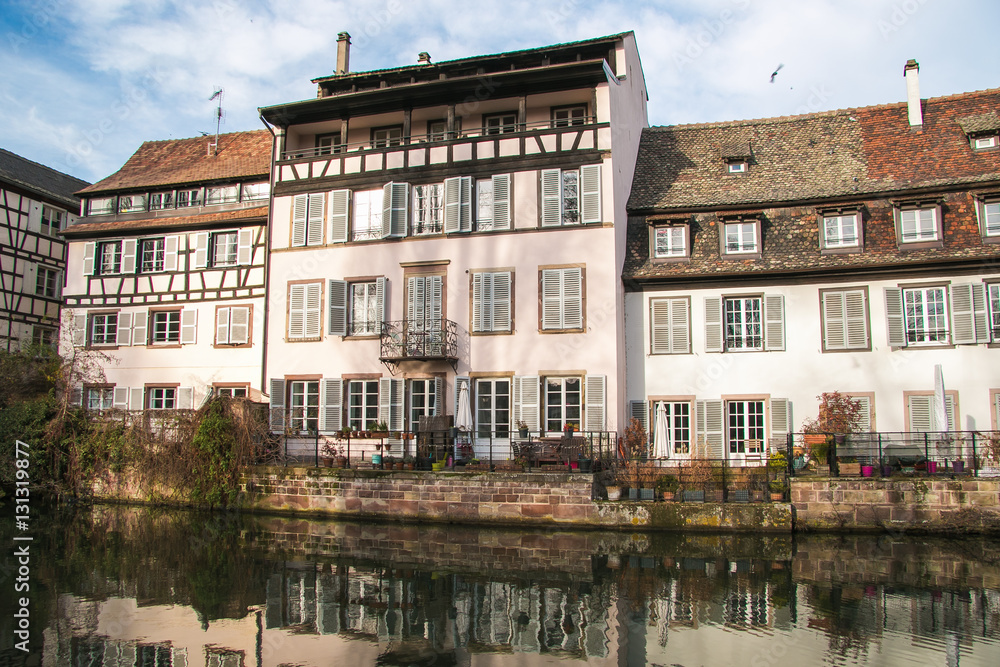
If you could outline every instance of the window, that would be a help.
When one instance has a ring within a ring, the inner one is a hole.
[[[122,241],[113,241],[97,243],[98,271],[98,275],[111,275],[121,273],[122,253]]]
[[[47,298],[57,298],[59,291],[59,271],[54,269],[38,266],[36,270],[36,276],[35,295]]]
[[[867,291],[864,287],[854,289],[821,291],[821,300],[823,336],[823,347],[824,351],[835,350],[854,350],[870,348]]]
[[[904,289],[903,298],[906,338],[907,344],[933,343],[948,343],[948,332],[945,287],[925,287]]]
[[[402,141],[402,134],[403,130],[402,125],[376,128],[373,128],[371,132],[371,142],[373,148],[378,148],[401,145]]]
[[[43,206],[40,224],[40,232],[46,235],[53,236],[62,229],[64,218],[64,213],[60,211],[47,206]]]
[[[650,354],[686,354],[691,352],[690,339],[690,301],[688,297],[650,299],[651,341]]]
[[[250,339],[251,306],[232,306],[230,307],[218,307],[216,313],[216,326],[215,345],[230,345],[235,346],[248,344]]]
[[[86,387],[85,403],[86,409],[92,411],[101,411],[113,409],[113,395],[114,391],[112,387]]]
[[[201,206],[201,188],[176,191],[176,208]]]
[[[145,239],[140,241],[140,251],[141,255],[140,264],[140,272],[145,273],[160,272],[164,270],[164,263],[165,241],[164,237],[154,239]]]
[[[449,138],[447,135],[447,119],[432,120],[428,122],[427,131],[427,141],[441,141]],[[454,134],[453,138],[461,136],[462,117],[454,117]]]
[[[984,237],[1000,237],[1000,201],[987,201],[981,203],[981,226]]]
[[[117,341],[117,337],[118,313],[102,313],[92,315],[90,329],[90,344],[95,346],[108,345],[115,345]]]
[[[406,353],[411,356],[440,356],[444,351],[444,276],[438,275],[408,276],[406,291]]]
[[[436,234],[442,233],[443,228],[444,202],[444,187],[442,183],[413,185],[413,212],[411,226],[411,235]],[[381,230],[381,223],[378,228]]]
[[[914,432],[938,432],[956,430],[956,406],[958,398],[957,392],[953,390],[945,391],[945,410],[948,424],[937,424],[937,418],[935,414],[935,398],[933,392],[904,392],[906,407],[907,430]]]
[[[905,243],[912,243],[938,240],[937,212],[936,208],[902,209],[899,214],[900,224],[900,242]]]
[[[88,200],[87,211],[88,215],[113,215],[116,211],[116,201],[114,197],[105,197],[103,198],[96,198]]]
[[[437,396],[440,380],[433,378],[429,379],[409,379],[409,420],[410,430],[415,431],[419,424],[419,417],[424,416],[433,416],[437,414]]]
[[[998,144],[998,139],[997,135],[989,135],[987,136],[979,136],[972,139],[972,145],[974,149],[978,150],[992,148],[996,147]]]
[[[218,396],[227,396],[231,398],[246,398],[248,395],[248,391],[246,386],[226,386],[222,387],[214,387]]]
[[[753,254],[759,252],[758,233],[758,220],[750,221],[728,222],[724,224],[724,254]]]
[[[508,438],[510,434],[511,402],[511,383],[509,379],[484,379],[475,380],[476,421],[477,431],[477,437],[487,439],[491,437],[496,438]]]
[[[484,114],[483,119],[483,133],[486,135],[492,135],[515,132],[517,131],[517,112],[504,112],[495,114]]]
[[[173,208],[174,194],[173,192],[165,192],[161,193],[154,193],[150,195],[149,202],[149,210],[160,210]]]
[[[177,390],[173,387],[150,387],[147,389],[148,409],[152,410],[169,409],[175,409],[177,406]]]
[[[856,212],[847,214],[823,215],[823,226],[821,231],[822,241],[822,247],[826,249],[855,248],[860,246],[859,221],[860,215]]]
[[[653,231],[654,241],[654,251],[653,255],[655,259],[688,257],[687,238],[687,225],[655,227]]]
[[[324,225],[325,193],[320,193],[294,195],[293,202],[291,237],[291,247],[322,245],[324,238]]]
[[[358,191],[353,194],[354,203],[351,239],[356,241],[382,238],[383,232],[382,214],[383,210],[383,188],[364,191]]]
[[[476,333],[499,332],[510,332],[512,328],[512,274],[509,270],[500,272],[475,272],[472,277],[472,331]]]
[[[476,229],[481,231],[493,229],[494,207],[494,189],[493,178],[488,179],[477,179],[476,184]]]
[[[238,235],[236,231],[227,231],[225,232],[218,232],[211,234],[211,256],[210,265],[214,267],[229,266],[234,266],[238,264]]]
[[[259,201],[268,200],[270,193],[270,183],[264,182],[262,183],[254,183],[242,184],[241,201]]]
[[[180,342],[181,315],[181,311],[177,310],[170,311],[156,311],[151,313],[152,335],[152,344],[168,344]]]
[[[316,136],[316,155],[328,155],[343,152],[344,148],[340,141],[342,134],[338,133],[325,134]]]
[[[321,324],[322,282],[289,284],[288,309],[288,340],[301,340],[318,339],[321,335]]]
[[[989,305],[989,320],[990,336],[993,341],[1000,341],[1000,284],[994,283],[987,285]]]
[[[654,425],[660,422],[656,417],[661,409],[665,412],[667,426],[666,439],[669,452],[674,455],[686,455],[691,453],[691,404],[687,402],[679,402],[665,401],[654,404]]]
[[[582,268],[566,268],[562,269],[541,269],[540,274],[541,314],[541,330],[582,330],[584,325],[584,289]]]
[[[141,212],[146,210],[146,204],[147,198],[145,194],[133,194],[129,195],[123,195],[119,197],[119,213],[124,213]]]
[[[724,302],[725,316],[725,344],[727,350],[763,350],[762,307],[762,301],[760,297],[726,298]]]
[[[32,325],[32,345],[38,347],[53,347],[56,340],[56,332],[54,329],[37,325]]]
[[[572,424],[578,428],[581,427],[582,403],[582,388],[581,377],[567,377],[563,378],[545,378],[545,430],[552,432],[562,432],[567,424]]]
[[[597,223],[602,221],[600,176],[601,164],[583,166],[578,170],[562,170],[554,169],[541,171],[541,211],[543,227],[582,223]]]
[[[369,423],[379,421],[379,406],[378,402],[379,390],[379,380],[353,380],[348,382],[348,399],[349,403],[348,418],[350,427],[356,430],[365,430]]]
[[[733,160],[727,162],[727,169],[728,173],[733,174],[741,174],[746,173],[747,169],[747,162],[744,160]]]
[[[369,335],[379,335],[381,319],[379,315],[380,302],[377,281],[350,283],[350,314],[348,335],[356,336]]]
[[[764,400],[749,400],[747,401],[728,401],[726,405],[727,411],[727,435],[730,453],[762,453],[765,438],[764,423]]]
[[[239,198],[239,189],[237,185],[227,185],[223,186],[206,187],[205,200],[205,205],[214,205],[237,202]]]
[[[318,431],[319,405],[319,381],[290,381],[289,386],[289,426],[293,431],[306,432],[314,432]]]
[[[583,125],[586,120],[586,105],[576,105],[574,106],[553,108],[551,112],[553,127],[564,127],[574,125]]]

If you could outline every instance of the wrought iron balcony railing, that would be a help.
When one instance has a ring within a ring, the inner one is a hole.
[[[413,321],[404,320],[382,322],[380,360],[385,363],[394,365],[407,360],[418,360],[422,361],[443,360],[454,364],[458,358],[458,346],[457,323],[443,318],[436,320],[429,319]]]

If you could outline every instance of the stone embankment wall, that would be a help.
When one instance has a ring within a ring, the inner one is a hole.
[[[241,485],[248,506],[255,510],[345,517],[516,525],[553,525],[587,528],[633,528],[791,532],[792,526],[791,506],[784,504],[726,504],[619,502],[593,501],[593,475],[565,473],[479,473],[421,472],[270,467],[253,469]]]
[[[991,532],[1000,530],[1000,479],[940,480],[929,478],[885,479],[824,479],[810,480],[799,478],[791,486],[791,500],[795,510],[795,526],[797,530],[846,530],[960,532],[964,531]]]

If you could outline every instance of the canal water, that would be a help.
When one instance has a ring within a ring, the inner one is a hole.
[[[901,536],[781,536],[539,531],[401,524],[366,524],[218,513],[153,510],[115,506],[35,508],[29,531],[16,533],[8,503],[0,533],[5,553],[0,574],[0,665],[199,667],[433,665],[505,666],[578,665],[739,665],[743,666],[872,665],[997,666],[1000,662],[1000,541],[975,537],[953,540]],[[29,653],[18,651],[15,614],[20,596],[30,597]],[[13,549],[30,544],[29,592],[14,593],[19,572]]]

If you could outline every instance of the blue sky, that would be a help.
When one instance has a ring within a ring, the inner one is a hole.
[[[921,96],[926,98],[1000,86],[995,34],[1000,18],[1000,3],[990,0],[679,0],[662,1],[506,0],[501,3],[472,3],[453,0],[201,0],[32,0],[0,0],[0,106],[4,111],[0,147],[93,182],[117,170],[144,140],[190,137],[215,130],[213,90],[225,88],[223,132],[262,128],[256,107],[315,97],[310,79],[333,73],[338,31],[352,34],[351,70],[360,71],[415,63],[419,51],[428,51],[436,61],[539,46],[634,30],[650,94],[649,122],[656,125],[754,118],[904,101],[903,65],[909,57],[920,61]],[[773,84],[769,74],[783,64]]]

